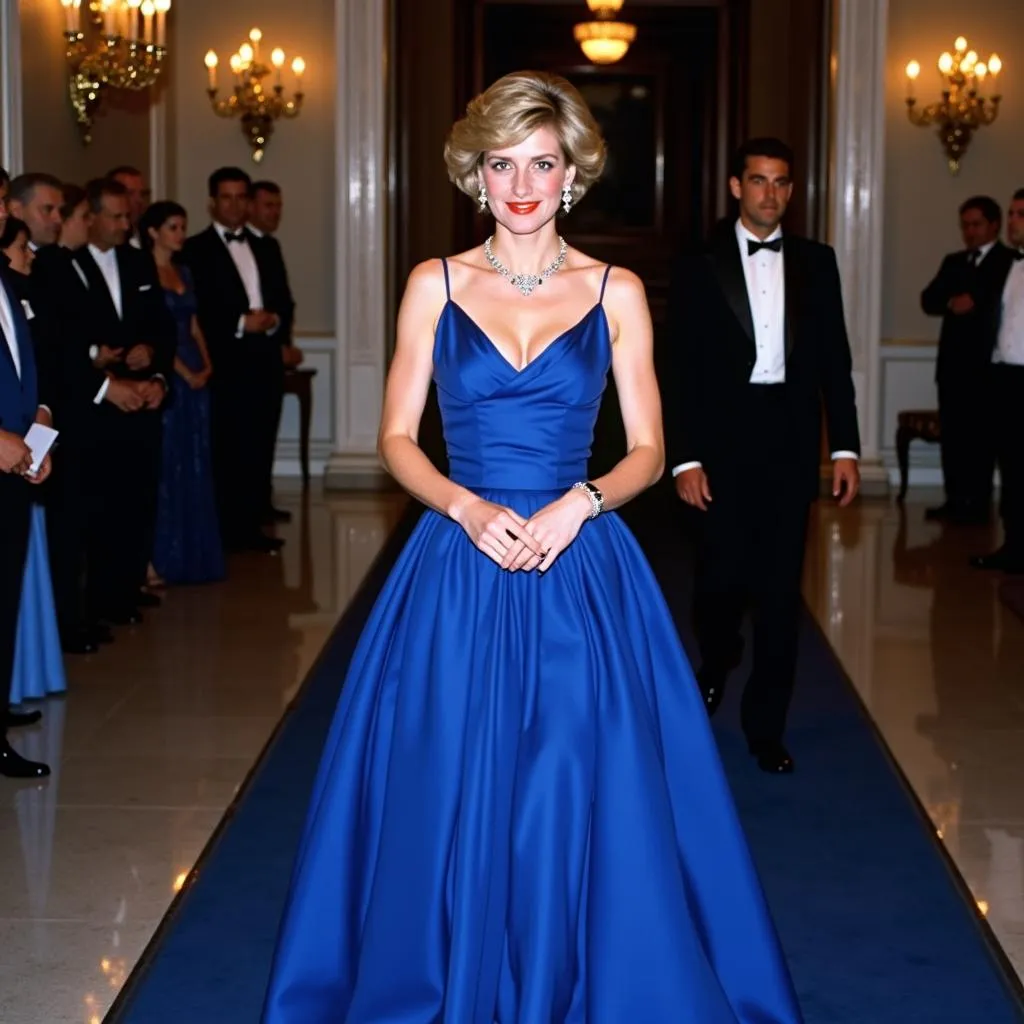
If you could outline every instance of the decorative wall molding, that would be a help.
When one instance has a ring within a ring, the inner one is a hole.
[[[24,171],[21,41],[21,25],[19,0],[0,0],[0,101],[3,105],[2,118],[0,122],[0,164],[13,176]]]
[[[169,197],[168,176],[168,159],[169,153],[167,136],[168,128],[167,105],[167,93],[168,85],[166,81],[160,81],[150,92],[150,100],[148,126],[149,130],[149,178],[148,185],[153,201]]]
[[[832,156],[830,232],[840,271],[858,395],[862,440],[862,473],[866,483],[883,483],[885,476],[879,463],[880,400],[879,355],[881,333],[883,197],[885,134],[885,65],[888,0],[836,0],[834,10]]]
[[[336,64],[336,181],[335,198],[337,359],[336,364],[335,447],[326,469],[325,486],[341,488],[377,486],[385,479],[375,454],[387,360],[387,118],[389,60],[387,0],[335,0]]]
[[[893,485],[899,478],[895,444],[897,417],[900,411],[913,408],[937,408],[937,396],[934,382],[935,364],[935,346],[912,343],[908,344],[882,346],[879,355],[880,409],[880,456]],[[910,448],[909,482],[911,486],[939,486],[943,483],[938,446],[915,441]]]

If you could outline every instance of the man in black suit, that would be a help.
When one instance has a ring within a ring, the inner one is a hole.
[[[283,390],[284,367],[280,337],[290,338],[293,307],[286,280],[275,274],[264,246],[246,228],[250,210],[251,180],[242,169],[227,167],[215,171],[208,180],[212,225],[187,241],[183,254],[195,281],[199,321],[207,341],[214,371],[211,383],[214,470],[222,532],[228,550],[278,551],[283,541],[264,534],[261,528],[266,518],[278,422]]]
[[[994,552],[973,558],[972,563],[976,568],[996,570],[1017,575],[1024,574],[1024,188],[1013,195],[1007,215],[1008,257],[1002,261],[1004,268],[990,293],[986,310],[991,364],[991,402],[995,432],[996,454],[1001,480],[1000,514],[1003,522],[1004,538],[1002,546]]]
[[[765,772],[792,772],[793,762],[782,741],[794,681],[802,568],[809,508],[819,491],[820,427],[823,398],[834,465],[832,493],[846,506],[859,490],[859,436],[838,269],[833,251],[826,245],[781,232],[780,223],[792,193],[792,152],[777,139],[754,139],[739,148],[728,185],[739,204],[739,219],[719,223],[705,249],[685,255],[677,264],[672,285],[668,326],[674,371],[666,383],[668,452],[680,498],[700,513],[695,622],[702,662],[698,677],[709,713],[715,712],[741,649],[739,633],[746,597],[753,598],[754,664],[742,698],[742,721],[751,752]]]
[[[72,255],[73,270],[84,283],[82,317],[90,334],[89,355],[94,367],[104,370],[106,380],[92,400],[96,407],[94,447],[86,458],[98,508],[90,523],[89,580],[92,604],[101,618],[115,624],[141,623],[140,606],[157,602],[142,592],[153,543],[160,470],[162,437],[160,409],[166,397],[175,351],[175,328],[165,302],[152,256],[125,243],[130,227],[128,198],[123,184],[102,178],[88,184],[87,192],[93,216],[88,245]]]
[[[31,495],[28,483],[42,484],[50,473],[49,455],[33,477],[29,472],[34,459],[23,438],[35,419],[46,422],[50,417],[38,404],[36,370],[29,324],[6,267],[0,267],[0,776],[16,778],[39,778],[51,774],[48,765],[24,759],[7,741],[9,695],[13,672],[18,616],[30,528]],[[0,167],[0,232],[7,218],[7,194],[9,179],[6,170]]]
[[[988,196],[975,196],[960,206],[960,220],[965,249],[945,256],[936,278],[922,291],[921,304],[925,314],[942,317],[936,371],[941,429],[941,449],[946,503],[925,513],[927,518],[962,523],[986,522],[989,516],[995,458],[993,433],[989,411],[991,400],[991,337],[990,311],[994,293],[1004,279],[1013,254],[998,240],[1003,215],[997,202]]]
[[[304,360],[302,350],[295,345],[290,328],[294,321],[294,302],[281,246],[276,237],[283,211],[283,196],[280,186],[274,181],[262,180],[252,184],[248,230],[256,239],[257,248],[262,248],[264,256],[261,264],[275,283],[274,291],[280,298],[282,306],[291,312],[287,318],[290,330],[277,332],[276,337],[280,340],[283,363],[286,370],[300,366]],[[288,522],[292,516],[287,511],[273,507],[272,499],[272,480],[267,478],[267,522]],[[280,421],[281,407],[279,403],[276,420],[275,439]]]

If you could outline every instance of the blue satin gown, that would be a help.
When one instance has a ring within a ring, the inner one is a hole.
[[[381,592],[353,658],[323,755],[283,917],[263,1018],[264,1024],[783,1024],[801,1021],[793,989],[734,808],[696,683],[658,586],[632,535],[614,512],[590,521],[546,574],[504,571],[477,549],[454,521],[427,510]],[[602,290],[594,306],[521,371],[511,365],[450,294],[435,335],[434,368],[453,480],[528,517],[585,477],[593,430],[612,358]]]

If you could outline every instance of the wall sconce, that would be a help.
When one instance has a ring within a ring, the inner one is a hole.
[[[65,19],[66,58],[69,72],[68,91],[83,143],[90,143],[94,118],[105,88],[140,91],[154,86],[166,56],[166,16],[171,7],[171,0],[86,0],[83,13],[83,0],[60,0]],[[93,49],[86,44],[84,31],[90,24],[99,37]]]
[[[296,57],[290,65],[295,78],[293,97],[286,100],[282,80],[282,70],[286,62],[285,51],[276,47],[271,54],[271,67],[259,60],[259,49],[263,33],[255,27],[249,32],[249,38],[228,61],[235,80],[232,95],[218,100],[217,73],[219,59],[213,49],[207,52],[205,60],[208,76],[208,94],[214,114],[225,118],[239,117],[242,130],[252,150],[252,160],[258,164],[264,156],[265,148],[274,129],[274,123],[279,117],[293,118],[299,115],[303,102],[302,77],[307,67],[302,57]],[[275,74],[275,83],[269,91],[262,82],[271,74]]]
[[[587,0],[587,5],[596,20],[575,24],[574,37],[586,57],[595,64],[612,64],[623,58],[636,37],[636,26],[628,23],[615,20],[615,16],[622,7],[624,0]]]
[[[916,108],[914,88],[922,66],[914,59],[906,65],[908,117],[917,126],[936,125],[939,138],[945,152],[951,173],[958,173],[961,159],[968,147],[974,132],[980,126],[991,124],[997,118],[1001,97],[998,90],[998,77],[1003,65],[997,54],[993,53],[986,62],[980,61],[976,51],[969,49],[967,39],[961,36],[954,42],[954,53],[944,52],[936,62],[941,80],[941,99],[920,109]],[[987,90],[992,93],[987,99],[982,93]]]

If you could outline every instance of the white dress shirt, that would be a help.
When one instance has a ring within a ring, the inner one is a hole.
[[[0,327],[6,340],[19,380],[21,379],[21,369],[20,352],[16,336],[14,320],[11,304],[11,300],[6,288],[0,283]]]
[[[979,265],[983,261],[990,251],[994,248],[996,241],[994,240],[979,247],[978,248],[978,256],[974,264],[975,267]]]
[[[103,251],[90,243],[88,247],[89,252],[99,268],[106,283],[112,300],[119,319],[123,319],[123,311],[122,290],[116,250],[113,248]]]
[[[755,364],[750,377],[750,383],[756,385],[782,384],[786,380],[784,250],[779,252],[763,248],[752,255],[748,255],[748,242],[773,241],[784,236],[779,227],[763,240],[749,232],[737,218],[735,230],[754,331],[755,352]],[[698,460],[674,466],[672,470],[673,477],[702,465]],[[832,459],[848,458],[857,459],[857,452],[837,451],[831,454]]]
[[[993,354],[993,362],[1024,367],[1024,260],[1018,258],[1011,267],[1003,290],[1001,316],[996,347]]]
[[[244,286],[249,302],[249,312],[264,310],[260,277],[257,263],[248,239],[228,242],[227,236],[235,233],[218,222],[214,222],[214,228],[230,254]],[[244,322],[245,314],[240,317],[236,330],[236,337],[242,337],[245,332]],[[244,226],[239,231],[245,232]]]

